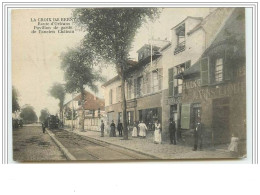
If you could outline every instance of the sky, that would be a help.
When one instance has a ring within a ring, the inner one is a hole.
[[[48,108],[51,114],[55,114],[58,110],[58,100],[50,96],[48,91],[54,82],[65,83],[63,76],[63,72],[60,67],[61,63],[60,55],[69,48],[72,48],[77,46],[83,38],[86,32],[76,30],[75,33],[47,34],[31,33],[35,24],[34,19],[43,18],[67,18],[71,17],[72,9],[66,8],[56,8],[54,9],[26,9],[12,10],[11,21],[11,25],[12,36],[11,40],[12,44],[12,49],[11,53],[12,59],[11,63],[12,69],[12,85],[19,91],[19,102],[20,106],[27,104],[29,104],[34,107],[38,116],[40,116],[40,109]],[[170,29],[188,16],[201,17],[205,17],[209,12],[209,8],[164,8],[159,17],[155,22],[149,22],[143,25],[138,31],[134,40],[130,54],[130,58],[137,60],[137,55],[136,51],[149,41],[152,36],[155,39],[165,39],[170,40],[171,36]],[[113,78],[116,74],[116,73],[112,66],[107,69],[104,69],[102,73],[107,79]],[[104,97],[99,83],[100,90],[96,95],[99,97]],[[66,101],[70,101],[71,95],[66,95]]]

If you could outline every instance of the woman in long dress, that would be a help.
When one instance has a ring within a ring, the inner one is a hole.
[[[132,137],[137,137],[138,136],[137,131],[137,125],[135,121],[134,124],[134,125],[132,133]]]
[[[110,132],[109,136],[112,137],[116,137],[115,126],[115,124],[113,120],[112,121],[112,122],[110,126]]]
[[[161,131],[161,126],[158,120],[157,120],[155,124],[154,139],[154,143],[159,144],[163,143],[162,142]]]
[[[147,127],[145,124],[145,122],[144,124],[142,120],[141,122],[138,126],[140,130],[139,135],[140,137],[145,138],[146,137],[146,133]]]

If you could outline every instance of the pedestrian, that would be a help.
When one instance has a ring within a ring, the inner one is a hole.
[[[198,147],[198,143],[199,145],[200,150],[202,149],[203,133],[203,128],[201,123],[199,121],[196,125],[196,128],[194,130],[194,146],[193,151],[196,151]]]
[[[142,121],[141,122],[138,126],[140,129],[139,135],[141,138],[145,138],[146,136],[147,127],[145,123]]]
[[[42,123],[42,128],[44,134],[46,130],[46,129],[45,125],[46,124]]]
[[[122,137],[123,135],[122,136],[123,126],[122,124],[119,119],[117,127],[119,133],[119,137]]]
[[[137,133],[138,129],[137,131],[138,126],[136,122],[134,122],[134,125],[132,133],[132,137],[137,137],[138,135],[138,131]]]
[[[155,124],[154,137],[154,143],[159,144],[163,143],[162,142],[162,138],[161,133],[162,132],[161,128],[161,124],[160,124],[159,120],[156,120]]]
[[[101,131],[101,137],[104,137],[104,123],[102,119],[101,121],[101,127],[100,125]]]
[[[173,122],[173,118],[170,118],[169,128],[170,140],[170,144],[172,144],[176,145],[176,124],[174,120]]]
[[[228,150],[233,153],[237,153],[238,151],[238,146],[239,138],[234,134],[232,134],[230,145],[229,144]]]
[[[116,129],[114,121],[112,120],[110,127],[110,132],[109,136],[112,137],[116,137],[115,127]]]

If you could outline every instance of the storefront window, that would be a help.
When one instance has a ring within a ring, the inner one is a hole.
[[[133,116],[134,112],[133,111],[129,111],[128,113],[127,111],[127,124],[129,125],[133,125]]]
[[[147,126],[149,131],[150,130],[154,130],[154,124],[156,120],[161,120],[159,116],[160,115],[161,117],[161,114],[159,110],[161,109],[158,108],[150,108],[152,109],[139,110],[139,118],[140,122],[142,119]]]

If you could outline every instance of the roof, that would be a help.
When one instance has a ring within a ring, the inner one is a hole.
[[[85,102],[84,109],[87,110],[98,110],[100,108],[101,110],[105,110],[104,109],[105,104],[104,99],[99,98],[94,95],[91,93],[85,90]],[[81,99],[81,94],[78,95],[74,98],[72,99],[75,101],[80,101]],[[66,105],[70,102],[71,102],[71,100],[65,104]]]
[[[100,108],[101,110],[105,110],[104,109],[105,104],[104,99],[99,98],[94,95],[91,93],[85,90],[85,100],[84,109],[87,110],[98,110]],[[74,98],[74,101],[81,101],[81,94],[80,94]]]
[[[209,52],[213,52],[217,53],[219,50],[223,50],[223,47],[226,47],[226,45],[240,45],[239,49],[235,52],[236,55],[242,57],[245,55],[244,48],[245,47],[244,43],[245,29],[244,22],[241,18],[244,13],[241,9],[242,8],[236,8],[234,12],[229,17],[214,40],[209,46],[203,53],[198,61],[188,69],[181,73],[181,75],[176,75],[176,77],[180,77],[181,76],[183,77],[194,74],[199,74],[200,72],[200,59],[207,55]]]
[[[105,87],[114,82],[120,79],[119,75],[118,75],[114,77],[103,84],[102,86]]]
[[[185,21],[190,18],[192,19],[201,20],[202,22],[203,18],[204,17],[195,17],[189,16],[187,17],[179,23],[178,24],[171,28],[171,30],[175,28],[181,24]]]

